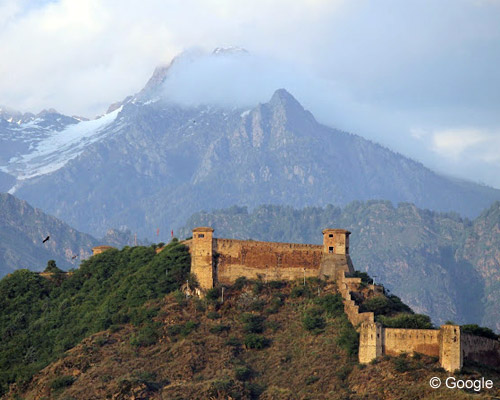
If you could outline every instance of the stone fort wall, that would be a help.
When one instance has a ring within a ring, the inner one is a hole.
[[[193,230],[193,237],[188,244],[191,254],[191,272],[196,275],[201,288],[205,290],[212,288],[217,284],[232,284],[238,277],[255,278],[260,277],[265,280],[293,280],[304,277],[317,277],[321,275],[335,276],[338,271],[354,272],[349,255],[349,232],[341,229],[324,229],[323,234],[323,245],[269,242],[215,238],[213,236],[213,229],[209,227],[198,227]]]
[[[474,335],[463,333],[461,335],[461,346],[464,359],[482,363],[494,367],[500,367],[500,341]]]
[[[315,245],[234,240],[230,239],[214,239],[214,244],[216,271],[216,281],[222,284],[232,284],[237,278],[242,276],[253,279],[260,277],[265,280],[293,280],[304,277],[318,276],[324,246]]]
[[[232,284],[239,277],[254,279],[259,277],[265,280],[293,280],[304,277],[328,277],[335,280],[344,301],[344,310],[349,320],[360,334],[359,357],[360,363],[367,363],[384,354],[396,356],[402,353],[411,353],[416,352],[439,358],[441,366],[447,371],[453,372],[462,368],[464,360],[470,360],[500,368],[500,341],[461,333],[460,325],[444,325],[437,329],[402,329],[386,328],[376,322],[372,312],[360,313],[351,293],[358,291],[361,284],[361,278],[349,277],[354,271],[349,255],[349,232],[341,229],[324,229],[323,234],[323,245],[319,245],[250,241],[214,238],[212,228],[201,227],[193,229],[193,239],[183,242],[190,248],[191,258],[191,272],[196,275],[202,290],[207,290],[218,284]],[[373,291],[380,291],[381,287],[370,285]]]

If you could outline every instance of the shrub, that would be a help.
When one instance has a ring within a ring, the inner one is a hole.
[[[237,278],[232,287],[237,290],[241,290],[247,283],[248,281],[246,277],[241,277]]]
[[[157,328],[152,324],[147,324],[139,329],[139,331],[134,335],[132,337],[130,341],[131,345],[138,347],[143,347],[150,346],[156,343],[159,337]]]
[[[244,339],[244,343],[247,348],[252,349],[263,349],[269,346],[270,344],[270,340],[261,335],[251,333],[247,335],[246,335]]]
[[[173,296],[177,303],[181,306],[187,305],[186,304],[186,296],[182,291],[178,290],[177,290],[173,292]]]
[[[194,321],[187,321],[186,323],[182,324],[175,324],[168,327],[167,330],[168,335],[173,337],[178,335],[184,337],[188,336],[189,334],[199,326],[199,323],[198,323]]]
[[[318,381],[320,378],[319,376],[315,376],[314,375],[306,377],[305,382],[306,385],[310,385]]]
[[[64,273],[64,271],[57,267],[56,262],[55,260],[50,260],[47,262],[47,266],[44,271],[44,272],[51,273],[59,274],[60,273]]]
[[[210,392],[211,398],[215,398],[215,396],[217,396],[229,394],[228,392],[232,389],[234,385],[234,381],[231,379],[227,377],[224,378],[215,380],[214,380],[211,385]]]
[[[399,357],[393,358],[394,369],[398,372],[405,372],[411,370],[411,367],[409,361],[405,358],[407,357],[400,356]]]
[[[224,332],[226,332],[230,330],[230,326],[221,324],[217,325],[215,325],[209,328],[210,333],[217,334]]]
[[[56,378],[51,382],[50,387],[53,390],[57,390],[65,388],[70,386],[75,382],[76,378],[72,376],[68,376],[67,375]]]
[[[207,318],[214,320],[217,319],[221,318],[220,314],[214,311],[211,311],[207,313]]]
[[[303,319],[303,324],[304,328],[310,331],[315,331],[313,332],[318,333],[322,331],[326,325],[325,319],[322,317],[318,316],[306,315]]]
[[[495,334],[492,330],[486,327],[482,327],[477,325],[478,324],[469,324],[467,325],[463,325],[462,328],[462,332],[470,334],[484,337],[496,340],[499,338],[499,335]]]
[[[381,315],[378,316],[378,321],[382,323],[384,326],[392,328],[419,329],[434,329],[429,316],[421,314],[412,314],[402,313],[392,317],[388,317]]]
[[[344,307],[341,295],[339,294],[334,295],[328,294],[322,297],[318,297],[314,299],[314,303],[321,307],[329,316],[337,316],[342,315],[344,311]]]
[[[353,277],[356,277],[361,278],[361,281],[366,284],[373,284],[373,280],[366,272],[356,271],[355,271],[353,275]]]
[[[245,389],[249,391],[250,395],[250,399],[258,399],[263,392],[265,391],[265,387],[259,384],[251,382],[245,382]]]
[[[240,318],[241,320],[244,324],[243,328],[246,333],[262,333],[264,329],[264,318],[260,316],[251,314],[249,313],[243,313]]]
[[[323,312],[322,308],[317,307],[312,307],[307,310],[304,315],[302,321],[304,328],[315,333],[319,333],[325,328],[326,324],[325,319],[321,315]]]
[[[253,285],[252,291],[254,295],[257,295],[261,293],[264,288],[264,284],[260,279],[256,281],[255,281]]]
[[[350,357],[358,353],[359,343],[359,335],[350,324],[346,321],[345,325],[343,327],[340,332],[340,334],[337,338],[336,342],[338,346],[345,350]]]
[[[212,288],[207,291],[205,298],[209,301],[214,302],[218,300],[220,296],[220,292],[219,288]]]
[[[108,341],[106,337],[100,336],[101,337],[97,337],[94,342],[98,347],[101,347],[105,345]]]
[[[301,297],[305,294],[305,288],[302,286],[296,286],[294,287],[293,287],[290,295],[292,298],[296,298]]]
[[[245,366],[235,367],[235,377],[240,381],[245,381],[251,378],[253,372],[252,371],[249,367]]]
[[[187,321],[184,325],[183,329],[181,330],[181,334],[182,336],[186,336],[188,335],[199,326],[199,323],[198,323],[194,321]]]
[[[266,303],[264,300],[256,300],[252,302],[251,302],[249,306],[249,310],[252,311],[262,311]]]
[[[226,345],[230,346],[235,347],[241,346],[242,343],[241,343],[240,339],[234,336],[230,336],[226,342]]]
[[[280,289],[286,286],[286,282],[281,280],[282,281],[269,281],[267,284],[269,288],[274,289]]]
[[[412,310],[407,306],[396,296],[392,295],[388,297],[383,295],[379,295],[366,300],[361,304],[359,311],[362,312],[374,312],[375,315],[388,315],[393,314],[397,312],[412,313]]]
[[[352,370],[351,366],[347,365],[342,365],[335,373],[336,377],[340,380],[345,381],[351,372]]]

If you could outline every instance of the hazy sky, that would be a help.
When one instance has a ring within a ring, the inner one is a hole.
[[[363,136],[420,161],[438,171],[500,187],[500,0],[396,0],[392,1],[290,0],[262,1],[215,0],[69,1],[0,0],[0,103],[22,111],[37,112],[44,108],[54,107],[63,113],[91,116],[105,112],[108,105],[140,90],[158,64],[167,63],[180,52],[196,48],[208,51],[219,46],[241,46],[250,52],[250,56],[214,61],[208,57],[201,57],[178,72],[175,79],[167,83],[167,92],[185,99],[197,98],[241,105],[267,100],[276,88],[285,87],[322,122]]]

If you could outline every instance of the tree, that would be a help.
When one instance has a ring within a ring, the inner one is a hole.
[[[63,271],[61,269],[57,267],[55,260],[49,260],[47,264],[47,266],[44,272],[53,273],[63,273]]]

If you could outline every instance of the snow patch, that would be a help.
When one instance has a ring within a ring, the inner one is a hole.
[[[75,158],[82,153],[87,146],[99,140],[112,131],[106,129],[116,118],[123,107],[118,108],[118,109],[95,120],[85,121],[70,125],[60,132],[54,131],[34,145],[33,152],[18,157],[12,158],[7,165],[0,167],[1,170],[15,176],[19,181],[54,172],[62,167],[69,161]],[[8,192],[17,190],[17,184]],[[36,124],[35,120],[27,124]]]

